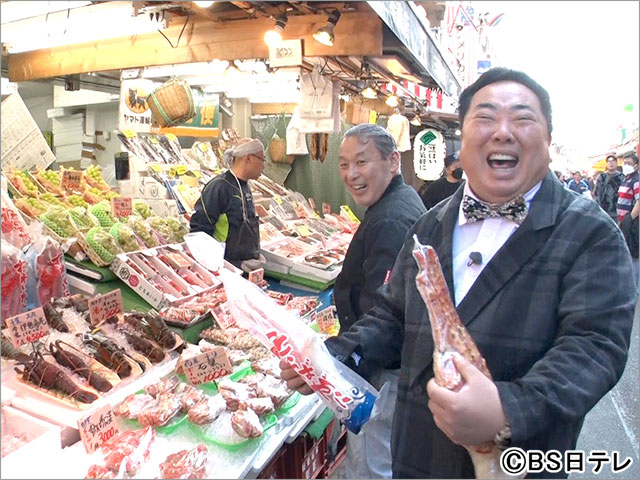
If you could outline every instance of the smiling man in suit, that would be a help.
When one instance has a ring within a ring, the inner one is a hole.
[[[549,168],[552,124],[550,99],[546,90],[524,73],[497,67],[485,73],[460,95],[459,112],[462,129],[461,164],[468,177],[466,186],[422,216],[410,232],[375,306],[339,338],[328,339],[326,345],[335,356],[366,377],[373,367],[401,367],[392,438],[393,478],[473,478],[474,468],[464,445],[475,445],[490,441],[527,450],[564,451],[574,448],[586,413],[617,383],[626,363],[636,295],[621,286],[632,282],[630,255],[620,231],[596,203],[566,190]],[[456,393],[439,386],[433,381],[433,342],[428,311],[416,287],[417,266],[412,254],[414,232],[421,243],[433,246],[439,257],[449,291],[461,319],[485,359],[494,380],[490,380],[465,360],[455,361],[466,382]],[[282,371],[290,386],[308,392],[294,371],[287,367]],[[542,471],[534,476],[559,478],[567,473]]]

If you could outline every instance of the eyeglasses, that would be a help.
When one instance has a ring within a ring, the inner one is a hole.
[[[256,158],[263,163],[266,161],[265,157],[256,155],[254,154],[250,154],[250,156]]]

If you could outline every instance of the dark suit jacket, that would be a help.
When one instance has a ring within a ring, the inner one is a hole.
[[[485,359],[498,388],[503,407],[512,427],[512,445],[525,449],[558,450],[562,452],[575,446],[585,415],[618,380],[625,366],[636,296],[629,285],[633,285],[630,255],[618,228],[596,203],[566,190],[550,171],[532,202],[528,216],[487,265],[458,307],[458,312]],[[360,352],[363,372],[370,363],[382,365],[401,358],[401,370],[392,439],[393,478],[467,478],[475,476],[469,455],[464,448],[453,444],[435,425],[427,404],[426,384],[433,375],[433,342],[427,310],[415,286],[417,267],[411,253],[413,245],[412,233],[416,233],[421,243],[432,245],[438,253],[449,289],[453,293],[452,264],[452,235],[463,193],[461,188],[446,202],[441,203],[422,217],[412,229],[395,263],[390,283],[382,287],[379,303],[347,332],[327,342],[329,349],[341,359],[348,359],[352,351]],[[564,474],[546,474],[554,479]]]

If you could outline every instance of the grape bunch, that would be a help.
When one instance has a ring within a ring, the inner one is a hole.
[[[26,214],[32,217],[36,218],[47,211],[47,206],[36,198],[31,197],[27,198],[20,198],[15,200],[15,204],[17,208],[18,208]]]
[[[94,187],[87,187],[83,194],[83,199],[90,204],[96,204],[105,199],[102,196],[102,191]]]
[[[132,229],[135,233],[144,243],[147,248],[157,247],[158,243],[152,233],[151,227],[142,219],[135,215],[131,215],[128,219],[128,224]]]
[[[119,252],[120,254],[120,249],[117,244],[115,238],[107,232],[102,227],[94,227],[86,234],[87,241],[90,246],[104,262],[111,263]]]
[[[48,192],[46,192],[40,196],[40,200],[49,204],[52,205],[63,207],[65,206],[63,202],[57,197],[52,193]]]
[[[39,179],[41,178],[57,186],[61,186],[61,180],[58,172],[51,170],[42,170],[38,172],[37,176]]]
[[[106,183],[102,176],[101,167],[96,165],[90,165],[85,172],[85,176],[87,179],[87,183],[94,187],[98,188],[103,191],[107,191],[111,189],[109,187]]]
[[[38,189],[34,182],[30,179],[27,173],[23,171],[15,169],[12,169],[7,175],[9,179],[12,184],[18,191],[24,195],[31,196],[37,196],[38,192]]]
[[[139,215],[143,218],[146,219],[153,215],[153,212],[149,204],[142,200],[134,200],[132,204],[133,211]]]
[[[69,204],[75,207],[81,207],[88,208],[89,204],[80,196],[75,194],[67,197],[66,200]]]
[[[103,192],[102,196],[108,200],[110,200],[113,198],[121,197],[122,196],[118,193],[113,191]]]
[[[113,235],[117,242],[124,252],[130,252],[142,249],[137,240],[134,232],[131,227],[125,224],[118,222],[110,229],[110,234]]]
[[[171,238],[169,241],[172,243],[182,243],[184,240],[184,236],[189,233],[186,227],[181,223],[177,220],[173,218],[166,218],[164,222],[168,225],[172,232]]]
[[[72,221],[68,210],[63,206],[53,206],[46,212],[40,215],[39,219],[48,227],[61,237],[68,238],[75,236],[77,232],[75,226]]]
[[[111,215],[111,207],[105,200],[95,205],[90,208],[90,212],[97,218],[101,226],[106,228],[110,228],[116,223],[116,219]]]
[[[80,206],[76,206],[69,210],[70,215],[74,223],[78,229],[86,230],[100,225],[99,220],[84,207]]]

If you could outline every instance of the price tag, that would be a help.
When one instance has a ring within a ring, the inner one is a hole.
[[[116,290],[89,300],[89,312],[91,323],[94,326],[99,324],[105,320],[123,312],[123,308],[121,290],[117,288]]]
[[[264,279],[264,270],[263,268],[259,268],[250,272],[248,275],[248,279],[250,282],[255,284],[259,286],[261,285]]]
[[[311,231],[309,229],[306,225],[299,225],[296,227],[296,231],[302,236],[305,237],[311,235]]]
[[[294,208],[294,210],[299,219],[300,218],[307,218],[308,216],[305,209],[303,205],[299,204]]]
[[[165,254],[168,258],[170,262],[174,264],[176,268],[180,269],[183,268],[189,268],[192,264],[191,262],[181,255],[177,253],[167,252]]]
[[[226,303],[222,303],[215,307],[216,308],[211,309],[211,313],[214,319],[220,328],[224,330],[235,324],[235,321],[231,315],[228,305]]]
[[[132,207],[132,197],[116,197],[111,199],[111,204],[112,212],[115,217],[124,218],[128,217],[133,214]]]
[[[104,407],[85,417],[78,420],[79,433],[88,454],[92,454],[104,444],[119,433],[120,431],[111,406],[107,403]]]
[[[203,383],[212,382],[232,373],[232,367],[223,347],[219,346],[210,351],[183,360],[182,366],[188,381],[193,385],[198,385]]]
[[[49,334],[50,329],[46,321],[43,309],[40,307],[33,310],[28,311],[19,315],[7,318],[6,321],[9,332],[8,332],[14,346],[19,347],[25,344],[34,342]]]
[[[323,202],[322,205],[322,213],[325,214],[330,214],[331,212],[331,206],[329,203]]]
[[[316,209],[316,205],[314,199],[310,197],[309,196],[308,201],[312,209],[314,210]]]
[[[150,167],[154,172],[158,173],[162,173],[164,170],[164,168],[159,164],[151,164]]]
[[[135,131],[131,130],[125,130],[121,132],[125,135],[126,138],[133,138],[137,136]]]
[[[207,143],[200,143],[198,146],[199,149],[203,152],[208,152],[209,150],[209,144]]]
[[[283,203],[281,198],[278,196],[274,196],[274,199],[277,204],[281,205]]]
[[[177,139],[176,135],[171,133],[167,134],[166,133],[166,138],[170,141],[176,141]]]
[[[330,333],[332,330],[335,324],[334,314],[335,310],[335,306],[330,306],[318,313],[316,318],[318,329],[321,333]]]
[[[64,170],[61,183],[63,189],[67,191],[75,191],[80,190],[81,181],[83,172],[74,170]]]
[[[203,176],[201,172],[197,170],[191,170],[191,171],[194,175],[194,176],[198,178],[202,178]]]
[[[357,223],[361,223],[360,222],[357,216],[356,216],[348,205],[342,205],[340,208],[340,215],[347,219]]]

